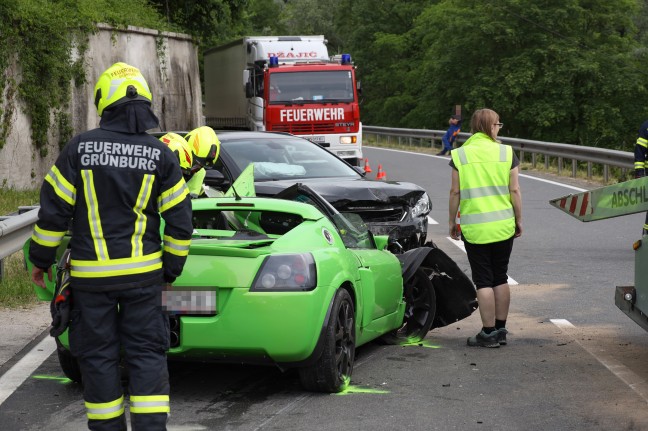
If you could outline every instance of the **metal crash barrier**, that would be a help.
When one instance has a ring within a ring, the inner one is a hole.
[[[31,235],[34,225],[38,219],[39,206],[21,206],[16,213],[4,216],[0,216],[0,280],[4,275],[4,259],[22,248],[25,242]]]

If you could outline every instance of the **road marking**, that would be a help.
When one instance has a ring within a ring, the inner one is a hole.
[[[429,216],[427,218],[428,220],[428,224],[438,224],[438,222],[431,217]]]
[[[558,182],[545,179],[531,176],[523,174],[519,174],[520,177],[522,177],[547,183],[563,187],[572,189],[581,192],[589,191],[588,190]]]
[[[2,405],[7,398],[56,350],[56,344],[54,338],[47,336],[28,353],[7,371],[4,375],[0,376],[0,405]]]
[[[550,319],[550,321],[568,335],[582,348],[591,355],[611,372],[627,385],[648,403],[648,383],[624,365],[610,358],[606,358],[598,355],[582,343],[579,340],[575,333],[576,327],[565,319]]]
[[[454,239],[450,237],[446,237],[449,241],[453,243],[460,249],[465,253],[466,253],[465,247],[463,241],[461,240],[454,240]],[[520,284],[509,276],[508,277],[508,284],[511,285],[517,285]]]

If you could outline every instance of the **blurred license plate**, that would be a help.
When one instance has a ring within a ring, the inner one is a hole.
[[[162,293],[162,306],[165,311],[172,314],[211,315],[215,315],[217,310],[216,305],[216,291],[212,290],[197,291],[193,290],[164,290]]]
[[[307,139],[314,143],[316,143],[320,144],[325,142],[325,137],[323,136],[310,136],[312,137],[308,137]]]
[[[353,156],[355,155],[355,151],[340,151],[336,154],[340,157]]]

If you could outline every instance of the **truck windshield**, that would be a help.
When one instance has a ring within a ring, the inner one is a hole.
[[[342,102],[354,102],[353,79],[350,71],[303,71],[301,72],[279,72],[271,73],[269,79],[269,102],[278,104],[285,103]]]

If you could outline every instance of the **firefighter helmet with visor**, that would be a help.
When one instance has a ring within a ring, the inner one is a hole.
[[[204,166],[210,166],[217,160],[220,150],[220,142],[216,134],[212,128],[207,126],[202,126],[193,130],[186,135],[185,138],[193,152],[194,160],[194,170],[198,170]]]
[[[159,139],[168,146],[176,156],[178,159],[182,173],[186,176],[190,176],[193,163],[193,156],[191,148],[185,139],[181,136],[175,133],[169,132]]]
[[[129,101],[140,100],[151,103],[152,96],[146,81],[138,68],[129,65],[119,61],[102,73],[97,82],[94,92],[95,97],[94,102],[100,117],[105,110]]]

